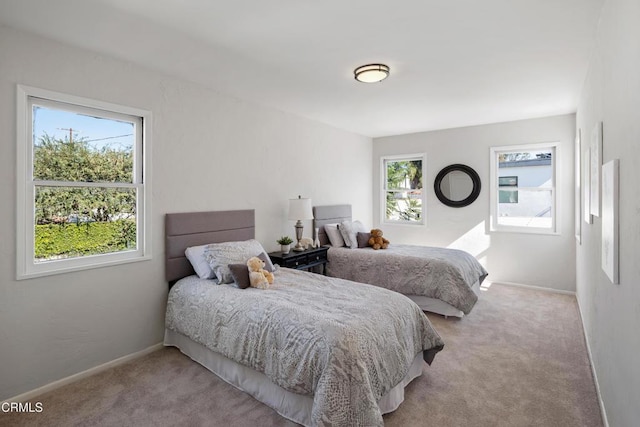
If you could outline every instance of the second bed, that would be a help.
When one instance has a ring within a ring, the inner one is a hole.
[[[462,317],[470,312],[478,299],[480,285],[487,275],[487,271],[472,255],[464,251],[454,249],[411,245],[392,244],[386,249],[378,250],[368,247],[353,249],[346,247],[331,247],[328,252],[327,275],[386,288],[406,295],[419,305],[421,309],[446,316]],[[344,221],[352,222],[351,205],[314,206],[314,226],[318,231],[318,237],[322,245],[331,244],[323,227],[328,224],[340,224]]]

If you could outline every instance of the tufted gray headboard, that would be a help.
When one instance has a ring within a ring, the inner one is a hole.
[[[165,276],[170,285],[177,280],[195,273],[190,263],[185,256],[186,247],[230,241],[241,241],[255,238],[255,210],[231,210],[229,211],[215,211],[165,214]]]
[[[351,221],[352,219],[352,208],[350,204],[344,204],[340,205],[313,206],[314,223],[314,229],[318,227],[318,237],[321,245],[326,245],[330,243],[323,227],[326,224],[335,223],[339,223],[346,220]]]

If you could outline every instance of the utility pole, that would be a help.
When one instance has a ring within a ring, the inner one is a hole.
[[[69,143],[72,143],[73,133],[73,128],[58,128],[56,129],[63,130],[68,130],[69,132]],[[76,132],[78,132],[77,130]]]

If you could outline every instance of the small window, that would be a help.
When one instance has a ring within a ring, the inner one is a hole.
[[[144,125],[151,113],[120,106],[19,86],[18,91],[18,152],[20,160],[18,179],[18,279],[57,273],[117,263],[148,259],[148,244],[147,197],[149,193],[148,132]]]
[[[499,203],[518,203],[518,193],[517,189],[518,185],[518,176],[507,176],[505,177],[498,177],[500,190],[499,191]]]
[[[556,183],[557,143],[551,143],[491,148],[491,228],[495,231],[511,231],[541,233],[556,233],[557,220],[556,215]]]
[[[420,224],[424,224],[424,196],[423,187],[424,165],[424,155],[413,155],[409,156],[385,157],[381,159],[382,169],[382,209],[384,222],[389,223]]]

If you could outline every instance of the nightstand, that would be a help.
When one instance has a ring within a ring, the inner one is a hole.
[[[326,274],[325,266],[328,260],[327,257],[329,246],[323,246],[318,248],[311,248],[304,251],[298,252],[292,250],[288,253],[284,254],[280,251],[276,252],[272,252],[268,254],[273,264],[278,264],[282,267],[305,270],[308,270],[313,267],[321,265],[323,274]]]

